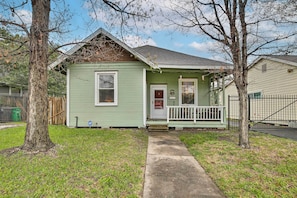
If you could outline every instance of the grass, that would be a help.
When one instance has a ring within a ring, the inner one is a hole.
[[[57,145],[57,152],[51,156],[39,154],[33,157],[22,152],[9,156],[0,155],[0,191],[1,197],[140,197],[142,193],[142,188],[146,156],[147,142],[147,134],[141,130],[99,129],[71,129],[61,126],[50,126],[49,129],[51,138]],[[25,127],[21,127],[11,128],[0,130],[0,150],[22,145],[24,137]]]
[[[20,152],[10,156],[0,155],[0,191],[1,197],[141,197],[142,191],[147,145],[147,134],[140,130],[119,130],[89,129],[71,129],[61,126],[50,126],[49,130],[51,138],[57,145],[56,153],[50,156],[40,154],[33,156]],[[180,138],[227,197],[296,197],[297,191],[297,142],[260,133],[250,132],[251,149],[245,150],[237,146],[238,136],[235,132],[220,131],[214,132],[180,133]],[[25,126],[0,130],[0,150],[23,144]]]
[[[227,197],[296,197],[297,193],[297,142],[295,141],[276,137],[256,132],[250,132],[251,149],[242,149],[237,145],[238,141],[238,135],[234,132],[223,131],[219,132],[210,132],[188,133],[184,133],[180,135],[180,139],[185,143],[189,150],[199,162],[214,181]]]

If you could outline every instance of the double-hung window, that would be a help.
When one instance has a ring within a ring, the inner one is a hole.
[[[98,106],[113,106],[118,104],[118,100],[117,79],[117,72],[115,71],[106,71],[102,72],[95,72],[95,105]]]
[[[179,100],[180,105],[196,106],[197,104],[197,79],[179,79]]]

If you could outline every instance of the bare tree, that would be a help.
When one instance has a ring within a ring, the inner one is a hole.
[[[153,14],[155,10],[154,6],[150,0],[129,0],[125,1],[121,0],[85,0],[85,4],[89,11],[89,12],[93,19],[92,23],[99,21],[104,22],[108,29],[114,29],[116,26],[119,31],[116,31],[123,39],[126,33],[132,34],[132,33],[137,35],[143,33],[145,29],[151,29],[153,23],[148,23],[152,18]],[[105,14],[108,13],[108,15]]]
[[[170,18],[165,17],[171,22],[182,30],[189,29],[198,33],[202,33],[211,39],[219,43],[223,51],[228,55],[234,66],[233,72],[234,80],[239,96],[240,114],[240,122],[239,145],[243,148],[250,148],[248,130],[247,101],[248,95],[247,91],[248,61],[249,57],[255,55],[282,52],[290,53],[294,46],[294,39],[296,35],[296,5],[295,1],[244,0],[184,0],[171,4],[165,11]]]
[[[25,139],[23,146],[21,148],[24,150],[45,151],[53,147],[54,145],[49,136],[48,129],[48,124],[47,109],[48,105],[47,96],[47,74],[48,52],[49,21],[50,5],[50,0],[31,0],[32,14],[32,19],[30,29],[25,21],[25,20],[17,10],[20,7],[27,5],[29,1],[15,2],[1,2],[2,8],[11,12],[7,15],[2,15],[0,21],[3,26],[8,27],[13,26],[16,32],[24,31],[29,41],[26,41],[19,44],[22,45],[26,45],[27,52],[29,55],[29,79],[28,86],[29,94],[27,118],[27,125]]]
[[[0,14],[0,23],[2,27],[10,28],[14,28],[14,32],[23,33],[27,39],[20,41],[13,41],[19,45],[19,49],[23,49],[23,45],[27,47],[24,53],[29,55],[29,84],[28,82],[29,95],[27,119],[27,125],[24,143],[21,149],[29,151],[47,151],[56,145],[50,139],[48,128],[48,121],[47,78],[48,80],[47,71],[49,60],[49,47],[49,36],[51,32],[65,32],[64,26],[64,22],[69,19],[68,10],[63,8],[59,11],[52,12],[51,3],[56,2],[61,4],[55,4],[56,9],[63,4],[63,1],[39,0],[19,0],[13,1],[5,0],[0,3],[1,16]],[[125,1],[126,2],[116,1],[108,1],[85,0],[85,2],[90,4],[90,9],[93,9],[95,15],[99,14],[101,8],[105,6],[115,12],[110,16],[110,20],[115,17],[120,20],[120,27],[124,27],[128,25],[128,20],[131,18],[134,23],[141,18],[145,16],[135,0]],[[95,44],[91,42],[86,44],[90,47],[79,54],[74,54],[78,57],[69,57],[74,61],[83,61],[100,55],[94,53],[92,50],[99,47],[103,44],[108,45],[112,48],[114,47],[104,41],[100,40]],[[29,19],[19,11],[20,9],[27,6],[32,12],[32,17]],[[68,45],[67,43],[53,49],[57,50],[62,46]],[[2,58],[7,59],[9,56],[0,56]],[[2,54],[11,54],[11,52],[6,52]],[[56,20],[49,16],[54,15]],[[96,53],[101,53],[100,48]],[[117,12],[121,16],[115,16]],[[108,50],[119,50],[114,46],[115,49]],[[3,36],[2,39],[9,39]],[[109,59],[114,59],[114,57],[109,57]],[[104,52],[101,56],[104,57]],[[18,48],[15,49],[15,53]]]

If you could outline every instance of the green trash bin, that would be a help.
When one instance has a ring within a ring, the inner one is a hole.
[[[21,121],[21,109],[17,107],[15,108],[13,108],[12,111],[12,121]]]

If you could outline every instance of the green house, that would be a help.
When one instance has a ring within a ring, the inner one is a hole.
[[[221,81],[217,78],[233,67],[229,64],[217,61],[188,55],[152,46],[144,46],[136,48],[131,48],[103,29],[99,29],[79,43],[52,63],[48,68],[64,71],[67,76],[67,127],[100,127],[104,128],[115,127],[136,127],[143,128],[153,124],[165,124],[169,127],[195,127],[226,128],[224,104],[214,103],[214,88]]]

